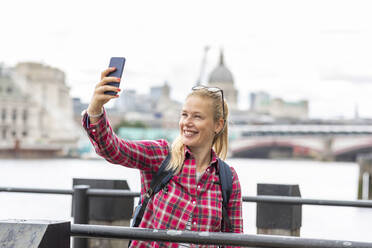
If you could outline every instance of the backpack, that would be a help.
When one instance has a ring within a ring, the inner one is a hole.
[[[162,163],[158,171],[153,177],[151,182],[150,187],[145,194],[142,202],[140,196],[139,203],[135,209],[134,213],[131,227],[138,227],[141,221],[145,211],[147,205],[152,196],[157,193],[165,187],[173,176],[175,171],[171,170],[165,170],[169,162],[171,157],[170,152]],[[227,211],[228,204],[232,190],[232,180],[233,176],[230,167],[222,160],[218,158],[219,170],[219,177],[221,188],[222,195],[223,199],[222,208],[222,222],[221,226],[227,228],[231,231],[231,224]]]

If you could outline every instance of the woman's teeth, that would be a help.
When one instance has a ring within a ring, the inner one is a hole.
[[[189,137],[194,135],[196,132],[188,131],[184,131],[185,136]]]

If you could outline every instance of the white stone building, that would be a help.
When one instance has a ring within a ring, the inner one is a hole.
[[[60,154],[66,154],[75,149],[78,139],[78,130],[77,126],[73,120],[73,111],[72,100],[69,95],[69,89],[65,83],[65,74],[61,70],[37,63],[19,63],[13,68],[0,68],[0,111],[1,115],[0,122],[0,148],[13,147],[16,139],[24,149],[25,147],[43,150],[52,148],[56,150],[60,150]]]

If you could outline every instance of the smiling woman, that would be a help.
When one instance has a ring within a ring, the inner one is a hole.
[[[175,141],[172,147],[172,160],[169,167],[177,170],[178,172],[180,170],[184,161],[183,152],[185,145],[196,154],[208,154],[205,150],[209,150],[213,147],[218,156],[224,159],[226,158],[228,141],[228,129],[226,120],[228,113],[228,107],[223,97],[223,93],[222,89],[200,86],[198,88],[194,87],[192,92],[187,98],[183,107],[181,117],[179,122],[180,136]],[[197,170],[203,171],[203,165],[207,164],[208,158],[203,158],[199,157],[197,163],[198,167]]]
[[[106,76],[115,69],[109,68],[101,73],[101,81],[97,84],[91,101],[88,108],[83,117],[83,124],[97,153],[109,162],[140,170],[141,180],[141,204],[146,199],[147,205],[138,226],[142,228],[184,230],[214,232],[226,232],[243,233],[241,186],[235,170],[231,167],[232,176],[231,195],[226,205],[221,203],[226,199],[221,188],[220,174],[225,173],[225,165],[219,158],[225,159],[227,151],[228,128],[227,124],[228,108],[223,96],[223,91],[215,88],[203,87],[194,88],[185,101],[179,121],[179,136],[170,148],[167,141],[163,139],[155,140],[132,141],[119,138],[112,130],[103,107],[107,102],[119,96],[104,95],[107,90],[118,91],[118,89],[107,84],[119,80],[115,78]],[[174,175],[163,189],[151,197],[146,197],[152,184],[154,176],[162,167],[164,161],[168,161],[169,154],[171,158],[167,168],[174,171]],[[134,240],[129,247],[196,247],[191,244],[184,244],[157,242],[146,242]]]
[[[211,105],[211,100],[207,99],[205,100],[199,97],[189,97],[186,102],[183,109],[179,124],[182,139],[182,143],[190,148],[191,150],[196,151],[197,149],[201,149],[205,147],[211,147],[214,137],[219,131],[223,127],[217,123],[214,123],[213,116]]]

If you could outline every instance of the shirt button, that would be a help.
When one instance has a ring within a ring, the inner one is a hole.
[[[193,223],[195,226],[197,224],[195,220]]]
[[[196,205],[196,201],[191,202],[195,205]]]
[[[198,185],[198,189],[202,188],[200,187],[202,186]]]
[[[207,171],[208,172],[211,170],[208,168]]]
[[[96,132],[96,129],[92,129],[92,132]]]

